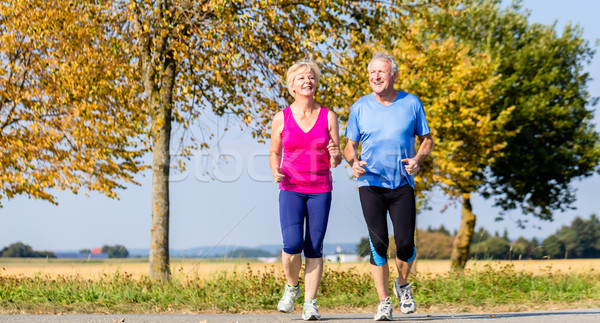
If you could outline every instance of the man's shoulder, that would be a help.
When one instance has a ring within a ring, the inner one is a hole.
[[[361,97],[355,101],[353,105],[357,107],[370,104],[375,100],[372,93],[370,93]]]
[[[398,94],[397,100],[404,100],[409,102],[413,102],[416,101],[420,102],[420,100],[418,96],[409,92],[399,91],[399,96]]]

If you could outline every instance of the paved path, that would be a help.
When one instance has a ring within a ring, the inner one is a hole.
[[[141,323],[157,323],[161,322],[186,323],[210,323],[215,322],[219,323],[240,322],[302,322],[301,318],[299,313],[289,314],[205,314],[184,315],[168,314],[110,314],[106,315],[98,314],[41,315],[0,315],[0,322],[41,323],[114,323],[118,322]],[[501,322],[550,323],[558,322],[595,323],[600,322],[600,308],[586,309],[551,311],[506,313],[473,314],[431,313],[417,313],[410,315],[402,315],[398,314],[394,317],[395,321],[408,322],[442,322],[455,323],[459,322],[472,323],[482,322],[489,323]],[[373,322],[373,314],[365,313],[322,313],[322,321],[333,322]]]

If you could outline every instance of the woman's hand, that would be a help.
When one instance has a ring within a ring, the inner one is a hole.
[[[341,163],[342,157],[339,147],[331,138],[327,147],[329,153],[330,159],[330,167],[334,168]]]
[[[272,169],[273,177],[273,178],[276,183],[280,183],[283,179],[286,176],[282,173],[280,168],[278,168],[273,170]]]

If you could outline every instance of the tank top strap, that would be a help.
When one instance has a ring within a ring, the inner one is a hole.
[[[289,119],[291,115],[292,115],[290,105],[283,110],[284,122],[283,127],[284,131],[289,131],[290,121]]]
[[[321,105],[318,118],[316,124],[314,125],[319,127],[318,128],[322,129],[323,127],[328,130],[328,118],[327,118],[329,110],[326,108],[322,106]]]

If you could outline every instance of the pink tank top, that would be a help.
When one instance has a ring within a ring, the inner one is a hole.
[[[316,123],[308,132],[304,132],[296,122],[290,107],[283,110],[284,118],[284,124],[281,136],[282,136],[283,155],[281,169],[283,174],[285,175],[279,186],[280,190],[285,190],[303,193],[322,193],[332,191],[332,178],[330,170],[329,157],[327,146],[329,142],[328,119],[328,109],[321,107]]]

